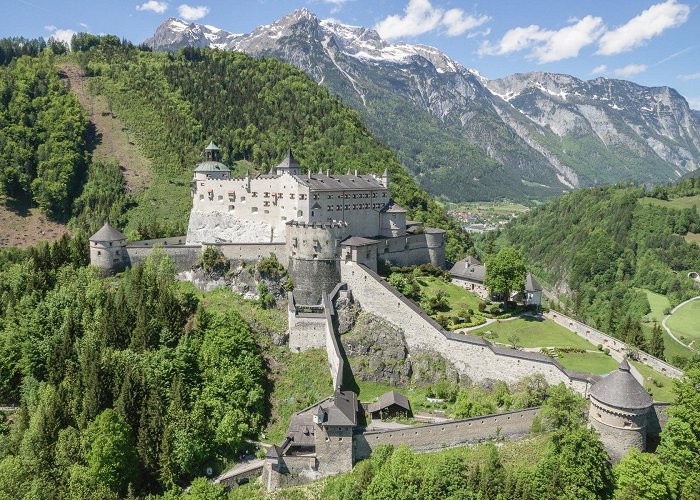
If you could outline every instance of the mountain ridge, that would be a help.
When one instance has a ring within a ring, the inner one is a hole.
[[[649,182],[668,182],[700,167],[700,112],[690,109],[684,98],[670,87],[645,87],[627,81],[602,78],[582,80],[572,76],[543,72],[520,73],[492,81],[455,61],[435,47],[385,42],[375,30],[319,19],[307,9],[299,9],[248,34],[235,34],[210,26],[185,23],[172,18],[165,21],[145,43],[154,49],[173,51],[185,46],[233,50],[257,57],[276,57],[294,65],[358,110],[373,131],[399,153],[401,160],[432,194],[456,201],[501,197],[519,199],[550,197],[575,187],[606,184],[626,179]]]

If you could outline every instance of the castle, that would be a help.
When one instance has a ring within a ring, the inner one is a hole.
[[[447,331],[376,273],[381,262],[404,266],[428,263],[445,268],[445,232],[406,220],[407,212],[389,197],[390,178],[386,169],[382,176],[304,172],[289,150],[285,159],[266,174],[233,176],[230,168],[219,160],[219,149],[211,142],[204,151],[205,160],[195,167],[191,186],[192,206],[187,235],[128,243],[126,237],[108,223],[90,237],[90,261],[107,276],[142,261],[157,247],[170,256],[181,272],[197,265],[204,249],[215,246],[229,260],[256,261],[273,253],[286,268],[295,286],[288,299],[289,350],[326,349],[335,394],[293,416],[286,441],[270,449],[260,472],[269,489],[349,470],[357,460],[367,457],[376,445],[407,443],[416,450],[432,450],[501,436],[516,437],[527,433],[538,409],[450,422],[403,431],[368,433],[358,425],[358,397],[343,385],[343,360],[339,343],[337,306],[346,303],[381,317],[402,330],[409,356],[429,352],[450,362],[461,375],[473,381],[502,380],[512,384],[533,373],[541,373],[550,385],[561,383],[591,399],[589,419],[614,459],[631,447],[645,448],[648,434],[654,434],[661,414],[624,362],[618,371],[599,382],[600,377],[567,369],[547,355],[494,345],[481,337]],[[527,299],[539,302],[540,286],[531,278]],[[474,280],[453,270],[453,278]],[[468,272],[477,262],[461,263]]]

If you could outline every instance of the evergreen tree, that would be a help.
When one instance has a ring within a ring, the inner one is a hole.
[[[663,360],[665,359],[664,354],[664,343],[662,329],[658,323],[654,323],[652,330],[652,334],[648,349],[649,354]]]

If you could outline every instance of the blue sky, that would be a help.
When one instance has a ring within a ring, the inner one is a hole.
[[[591,0],[574,2],[563,0],[532,0],[477,2],[453,0],[193,0],[188,2],[160,0],[93,0],[89,1],[25,0],[1,0],[0,36],[48,36],[69,37],[73,30],[115,34],[140,43],[167,17],[178,17],[240,33],[247,33],[260,24],[267,24],[297,8],[306,7],[321,18],[333,18],[344,23],[376,28],[387,40],[427,44],[437,47],[462,64],[475,69],[488,78],[496,78],[516,72],[543,71],[566,73],[586,79],[600,75],[628,79],[644,85],[669,85],[684,95],[695,109],[700,109],[700,13],[697,0]]]

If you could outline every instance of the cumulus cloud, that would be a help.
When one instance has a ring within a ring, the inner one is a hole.
[[[579,20],[573,19],[569,25],[558,30],[546,30],[536,25],[514,28],[505,33],[501,40],[495,44],[491,44],[487,41],[483,43],[479,50],[479,55],[504,55],[525,50],[529,51],[527,58],[536,59],[539,64],[557,61],[578,56],[581,49],[586,46],[594,43],[604,32],[604,27],[602,18],[589,15]]]
[[[647,66],[643,64],[629,64],[629,65],[619,68],[614,71],[615,75],[623,77],[628,77],[636,75],[644,72],[647,70]]]
[[[678,76],[679,79],[684,81],[699,80],[700,80],[700,72],[695,72],[697,73],[687,74],[682,74]]]
[[[203,6],[190,6],[186,4],[183,4],[178,7],[179,16],[185,20],[189,21],[193,21],[198,20],[202,18],[208,14],[210,10],[209,7]]]
[[[136,6],[136,10],[143,11],[150,11],[162,14],[167,10],[168,6],[166,2],[154,0],[149,0]]]
[[[603,65],[605,64],[597,66],[591,71],[591,74],[595,75],[605,73],[608,69],[607,65]]]
[[[454,8],[446,11],[433,6],[429,0],[410,0],[402,15],[390,15],[375,25],[375,29],[383,38],[390,39],[405,37],[412,37],[427,33],[441,28],[445,29],[448,36],[458,36],[487,22],[490,18],[484,15],[476,16],[465,13],[463,9]]]
[[[76,31],[71,29],[60,29],[53,25],[49,25],[44,27],[44,29],[50,32],[48,38],[51,39],[62,42],[70,48],[70,43],[72,38]]]
[[[662,33],[667,29],[679,26],[687,21],[690,11],[690,7],[684,4],[680,4],[673,0],[669,0],[665,2],[653,5],[620,27],[606,33],[602,37],[599,42],[598,55],[613,55],[629,51],[643,44],[650,39]]]

